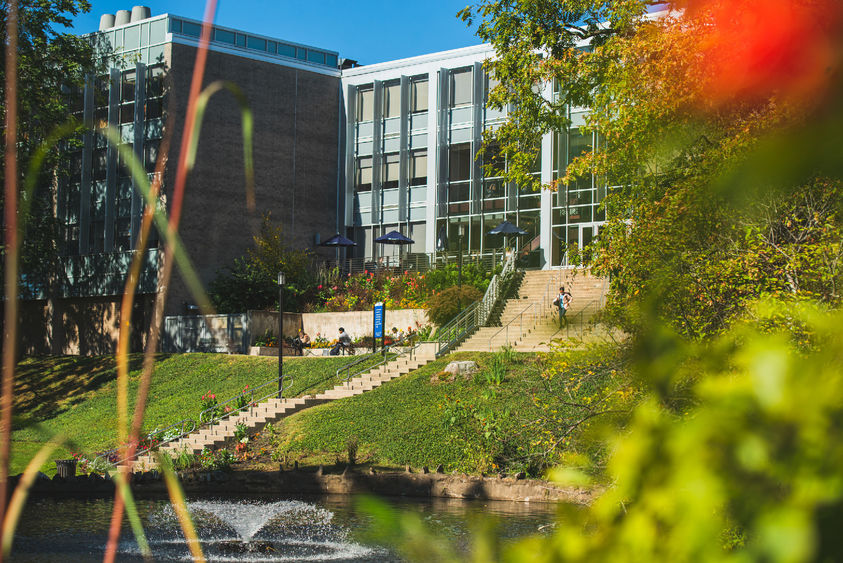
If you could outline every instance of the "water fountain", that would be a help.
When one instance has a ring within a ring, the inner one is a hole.
[[[263,502],[244,500],[204,500],[187,503],[206,556],[211,561],[375,561],[379,549],[360,545],[349,540],[348,529],[333,522],[334,514],[329,510],[307,502],[294,500],[271,502]],[[149,516],[149,520],[155,533],[149,539],[154,553],[160,557],[162,549],[175,547],[174,540],[178,537],[186,554],[186,548],[173,507],[168,504]]]
[[[305,500],[282,500],[260,496],[235,498],[192,498],[188,504],[207,561],[328,561],[348,563],[364,563],[400,560],[395,553],[381,546],[361,543],[354,533],[364,530],[371,520],[367,514],[358,512],[351,497],[309,497]],[[33,498],[27,504],[15,540],[11,560],[26,563],[102,562],[111,519],[112,499],[46,498]],[[499,517],[506,524],[498,530],[502,538],[514,538],[539,532],[556,521],[555,506],[527,503],[466,502],[452,500],[430,501],[391,499],[392,507],[419,513],[435,532],[450,538],[465,550],[470,542],[469,521],[479,515]],[[167,498],[136,498],[136,505],[155,561],[190,561],[191,557],[177,518]],[[117,560],[144,562],[129,526],[124,524]]]

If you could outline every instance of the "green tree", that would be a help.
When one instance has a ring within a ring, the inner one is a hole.
[[[34,153],[58,126],[69,119],[71,98],[70,92],[81,90],[85,75],[97,71],[98,65],[93,44],[87,39],[73,35],[63,30],[72,27],[72,17],[89,10],[91,6],[87,0],[21,0],[18,7],[18,88],[17,153],[21,184]],[[27,228],[22,239],[21,258],[21,269],[29,283],[43,283],[51,272],[52,259],[55,255],[56,225],[53,219],[53,202],[56,173],[61,161],[61,152],[57,145],[50,150],[40,172],[35,193],[22,200],[28,213],[20,216],[18,221],[26,222]],[[0,0],[0,41],[7,44],[7,2]],[[5,124],[6,109],[5,102],[5,65],[0,72],[0,116]],[[5,138],[0,138],[0,144],[5,151]],[[5,162],[1,162],[0,167],[5,177]]]
[[[314,283],[309,267],[312,260],[312,252],[306,249],[291,248],[286,244],[280,224],[273,224],[269,213],[264,215],[260,231],[254,238],[254,246],[248,249],[245,255],[235,260],[234,264],[218,275],[209,285],[209,294],[217,311],[223,313],[240,313],[248,310],[275,309],[278,305],[278,291],[277,278],[279,272],[285,272],[284,299],[285,311],[298,311],[314,291]]]
[[[709,189],[711,182],[741,164],[784,129],[799,127],[813,107],[811,101],[791,99],[776,91],[749,96],[722,96],[721,70],[700,63],[703,38],[712,38],[713,10],[699,10],[690,19],[671,12],[656,18],[646,16],[650,3],[642,0],[532,1],[488,1],[460,12],[468,22],[480,17],[478,34],[496,48],[496,58],[485,64],[501,84],[491,92],[491,104],[513,108],[509,122],[487,136],[507,155],[509,180],[539,187],[529,172],[540,137],[547,132],[560,133],[569,128],[568,107],[590,107],[583,132],[598,132],[602,147],[578,157],[547,188],[561,189],[578,178],[594,174],[603,185],[618,186],[604,199],[608,223],[601,231],[595,252],[583,253],[598,274],[612,276],[608,313],[622,326],[631,332],[641,327],[635,310],[643,295],[659,292],[659,313],[685,335],[700,336],[721,330],[754,298],[771,292],[781,300],[817,298],[837,304],[843,275],[839,240],[843,232],[839,181],[819,174],[823,166],[752,183],[764,194],[750,205],[733,197],[742,189]],[[788,149],[801,156],[805,149],[788,145]],[[543,84],[553,84],[549,95]]]

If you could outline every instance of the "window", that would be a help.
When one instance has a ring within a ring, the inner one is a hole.
[[[410,94],[411,98],[410,103],[410,109],[411,113],[426,112],[428,109],[428,81],[425,77],[420,79],[413,79],[410,85]]]
[[[491,91],[497,87],[500,83],[500,81],[487,75],[485,83],[486,87],[485,92],[485,98],[488,104],[489,95]]]
[[[147,101],[146,106],[145,119],[149,120],[158,118],[163,116],[163,98],[155,98]]]
[[[278,55],[286,56],[291,58],[295,58],[296,52],[295,47],[285,44],[279,43],[277,49]]]
[[[588,152],[591,148],[592,136],[582,134],[579,129],[571,129],[568,136],[567,164],[569,164],[576,158]],[[579,177],[573,184],[569,186],[569,189],[591,189],[591,177]]]
[[[400,83],[395,83],[393,84],[385,85],[383,89],[383,117],[387,118],[400,117]]]
[[[149,140],[144,145],[144,164],[147,172],[153,172],[155,169],[158,157],[160,140]]]
[[[214,33],[214,37],[216,41],[223,42],[231,44],[235,44],[235,33],[233,32],[221,29],[215,29]]]
[[[470,143],[462,143],[449,146],[449,181],[454,182],[470,180],[471,160],[471,156]]]
[[[94,151],[92,159],[92,169],[93,173],[92,176],[93,180],[105,180],[107,171],[107,149],[101,148]]]
[[[448,191],[449,195],[449,203],[454,202],[459,202],[468,201],[470,198],[470,183],[460,183],[458,184],[451,184]],[[463,211],[467,211],[467,207],[466,209]]]
[[[262,51],[266,51],[266,40],[264,39],[248,36],[247,39],[247,44],[248,48]]]
[[[133,102],[135,99],[135,91],[136,75],[135,71],[127,71],[122,74],[121,89],[121,102]]]
[[[325,53],[317,51],[308,50],[307,55],[307,60],[314,63],[325,64]]]
[[[450,107],[458,107],[472,104],[472,72],[470,68],[462,71],[453,71],[451,74],[451,102]]]
[[[161,67],[152,67],[148,69],[147,76],[147,98],[158,97],[163,95],[164,91],[164,69]]]
[[[122,124],[132,123],[134,120],[134,103],[125,103],[120,106],[119,111],[119,123]]]
[[[414,151],[410,154],[410,186],[423,186],[427,184],[427,152],[426,149]]]
[[[374,94],[373,89],[370,88],[365,90],[358,90],[358,96],[357,119],[358,122],[365,121],[373,121],[373,108]]]
[[[201,33],[201,25],[192,22],[184,21],[182,23],[182,33],[190,36],[199,37]]]
[[[360,157],[357,162],[355,184],[355,192],[371,191],[372,187],[372,157]]]
[[[483,161],[484,167],[491,167],[491,170],[484,168],[484,175],[487,177],[498,177],[504,174],[506,166],[506,160],[497,143],[488,145],[483,154]]]
[[[400,172],[399,157],[399,153],[390,153],[383,156],[383,167],[382,189],[393,189],[399,187],[399,176]]]

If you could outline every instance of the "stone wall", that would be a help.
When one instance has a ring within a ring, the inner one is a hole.
[[[305,313],[301,315],[303,328],[314,340],[319,333],[330,341],[338,336],[338,327],[343,327],[353,339],[373,334],[373,311],[355,311],[353,312]],[[409,326],[415,330],[420,325],[428,325],[427,312],[423,309],[406,309],[404,310],[386,310],[385,315],[385,331],[390,331],[392,327],[396,327],[400,330],[406,332]]]

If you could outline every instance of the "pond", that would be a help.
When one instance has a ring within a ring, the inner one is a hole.
[[[208,561],[329,561],[362,563],[401,560],[389,549],[366,540],[363,532],[371,519],[355,507],[353,498],[344,496],[301,497],[283,499],[255,496],[238,498],[194,497],[187,499]],[[21,520],[15,540],[12,560],[29,562],[102,561],[112,509],[112,499],[33,498],[29,502]],[[471,523],[477,518],[490,516],[499,521],[501,537],[511,539],[552,531],[555,521],[556,508],[554,504],[483,501],[386,499],[394,508],[420,513],[435,535],[450,537],[461,550],[469,546]],[[156,562],[191,560],[173,509],[167,499],[137,499],[138,508]],[[143,561],[128,524],[124,524],[118,556],[119,561]]]

